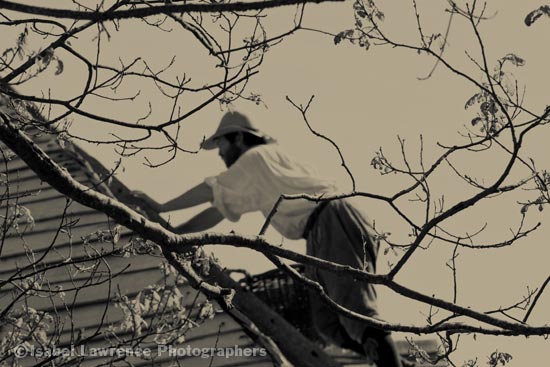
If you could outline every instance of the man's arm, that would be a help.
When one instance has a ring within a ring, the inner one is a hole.
[[[158,212],[165,212],[184,209],[205,203],[213,201],[213,195],[211,187],[203,182],[177,197],[163,204],[158,203],[143,192],[136,191],[133,193],[135,197],[144,201],[153,209]]]
[[[202,182],[196,186],[177,197],[163,204],[159,204],[159,211],[164,212],[177,210],[184,209],[202,204],[204,203],[213,201],[213,195],[211,187],[204,182]]]
[[[188,221],[174,228],[174,232],[180,234],[198,232],[210,229],[224,219],[223,215],[219,211],[216,207],[209,207],[192,218]]]

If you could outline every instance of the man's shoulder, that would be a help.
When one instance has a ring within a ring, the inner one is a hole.
[[[278,144],[273,143],[269,144],[263,144],[255,146],[247,150],[242,156],[242,158],[251,159],[261,159],[266,160],[280,155],[284,153]]]
[[[281,165],[285,165],[285,162],[289,159],[279,145],[275,143],[265,144],[252,147],[240,156],[235,165],[245,170],[252,170],[257,173],[264,168],[273,169],[273,168]]]

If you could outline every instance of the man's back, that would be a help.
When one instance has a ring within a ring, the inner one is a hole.
[[[281,195],[307,194],[316,195],[335,193],[337,189],[333,181],[320,177],[316,170],[290,156],[277,144],[264,144],[251,148],[243,153],[235,163],[224,172],[215,177],[209,177],[204,181],[213,188],[214,198],[214,204],[226,218],[235,221],[239,219],[241,214],[252,211],[260,211],[267,217]],[[287,238],[294,239],[301,238],[308,216],[317,204],[311,201],[301,200],[284,200],[280,205],[271,222],[274,227]]]

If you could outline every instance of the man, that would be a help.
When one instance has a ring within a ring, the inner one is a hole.
[[[313,170],[289,157],[273,140],[254,127],[247,117],[237,112],[228,112],[223,117],[216,132],[204,142],[202,147],[208,150],[218,148],[218,152],[228,169],[217,176],[206,178],[204,182],[162,205],[142,193],[136,194],[154,209],[160,212],[182,209],[209,202],[213,205],[175,229],[179,233],[204,231],[214,226],[224,218],[237,222],[243,213],[260,210],[267,217],[281,194],[302,194],[318,195],[335,193],[337,189],[332,182],[322,178]],[[371,226],[362,213],[347,200],[326,201],[320,204],[304,200],[283,200],[269,223],[284,236],[290,239],[306,238],[307,242],[307,253],[322,259],[375,272],[378,243],[373,240]],[[401,367],[402,365],[394,344],[389,333],[366,326],[364,322],[337,315],[316,296],[312,295],[312,313],[313,323],[322,337],[327,341],[363,354],[380,367]],[[354,281],[350,276],[339,276],[324,270],[308,269],[308,276],[319,282],[332,299],[346,308],[368,316],[377,317],[376,293],[372,285]]]

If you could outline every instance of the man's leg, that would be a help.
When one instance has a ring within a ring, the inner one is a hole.
[[[338,332],[339,340],[343,340],[339,347],[353,351],[360,355],[364,355],[369,362],[375,364],[379,367],[416,367],[415,363],[401,357],[390,333],[385,331],[378,330],[373,328],[367,327],[362,339],[362,343],[358,343],[349,336],[344,328],[341,325]]]
[[[364,215],[347,201],[335,201],[328,205],[319,217],[308,239],[308,253],[326,260],[367,270],[374,273],[376,269],[376,258],[378,251],[378,245],[372,237],[373,231],[370,224]],[[354,280],[351,276],[338,276],[333,273],[319,269],[316,275],[328,294],[334,301],[351,310],[372,317],[377,317],[376,292],[372,284]],[[402,367],[399,356],[389,333],[369,328],[369,332],[365,333],[366,326],[364,322],[346,317],[338,313],[339,321],[348,337],[353,343],[347,343],[353,346],[361,345],[364,353],[367,357],[371,356],[373,360],[380,367]],[[353,350],[358,348],[349,348]]]
[[[308,291],[310,300],[311,321],[314,331],[320,338],[325,345],[330,344],[341,345],[344,341],[344,339],[340,329],[342,328],[336,314],[324,304],[319,295],[312,291]]]
[[[363,336],[362,343],[365,355],[379,367],[402,367],[403,365],[395,344],[389,332],[384,331],[368,327],[365,331]]]

